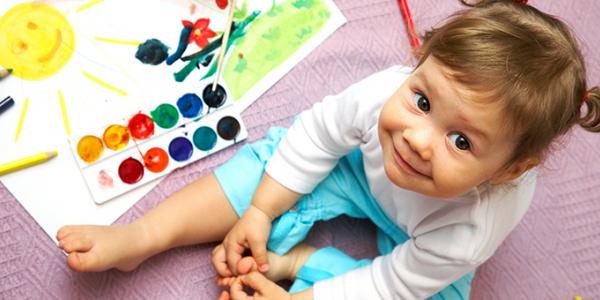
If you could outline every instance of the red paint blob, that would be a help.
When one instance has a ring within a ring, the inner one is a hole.
[[[141,162],[133,158],[129,157],[121,163],[118,170],[119,176],[123,182],[128,184],[132,184],[136,183],[142,179],[144,174],[144,168]]]
[[[130,132],[133,137],[139,140],[146,139],[154,134],[154,123],[151,118],[147,115],[140,113],[138,113],[129,120],[128,127]]]
[[[217,6],[221,9],[225,9],[228,5],[228,0],[216,0],[216,2]]]
[[[166,169],[168,165],[169,161],[169,157],[166,151],[160,148],[155,147],[148,150],[144,156],[144,162],[147,169],[151,172],[158,173]]]

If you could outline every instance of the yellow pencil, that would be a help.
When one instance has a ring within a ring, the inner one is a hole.
[[[7,173],[38,164],[42,163],[49,160],[57,155],[57,151],[51,151],[47,152],[44,152],[29,156],[18,159],[4,164],[0,164],[0,176]]]

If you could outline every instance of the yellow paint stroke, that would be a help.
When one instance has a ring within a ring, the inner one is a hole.
[[[38,57],[38,62],[43,63],[45,63],[49,61],[55,56],[59,49],[62,43],[62,36],[61,31],[57,29],[56,34],[54,46],[50,49],[48,53],[42,57]]]
[[[85,10],[90,8],[95,5],[101,2],[103,2],[103,0],[91,0],[86,3],[79,6],[76,10],[77,14],[78,13]]]
[[[99,37],[94,38],[98,41],[110,43],[114,44],[129,45],[138,46],[142,43],[137,41],[132,41],[122,40],[109,38]]]
[[[24,101],[21,112],[20,118],[18,124],[16,133],[15,138],[15,144],[18,140],[19,136],[22,129],[22,125],[23,125],[27,110],[28,106],[29,98],[28,96]]]
[[[99,47],[97,43],[93,43],[92,45],[94,46],[97,51],[104,55],[106,60],[107,60],[114,66],[125,76],[129,79],[139,87],[139,84],[136,77],[132,76],[128,69],[126,68],[110,54],[105,51],[102,47]]]
[[[59,101],[61,108],[62,115],[64,126],[68,137],[69,136],[71,135],[70,125],[69,127],[69,121],[67,113],[66,105],[64,99],[64,97],[60,89],[58,92]]]
[[[96,77],[85,71],[83,71],[83,75],[87,77],[87,78],[103,87],[104,87],[124,96],[127,96],[128,94],[127,92],[112,85]]]

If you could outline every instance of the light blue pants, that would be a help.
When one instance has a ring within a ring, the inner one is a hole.
[[[361,152],[357,149],[341,159],[328,177],[319,184],[312,192],[301,197],[295,206],[274,221],[267,247],[281,256],[304,239],[316,221],[329,220],[342,215],[358,218],[368,218],[378,227],[377,242],[379,250],[382,255],[388,254],[398,245],[411,238],[407,234],[388,218],[371,194],[364,172]],[[215,170],[215,175],[237,214],[241,216],[251,203],[251,199],[264,173],[266,163],[273,154],[278,144],[288,130],[283,128],[271,128],[264,139],[245,146],[230,160]],[[370,260],[357,260],[332,247],[327,247],[318,250],[310,256],[308,260],[298,273],[290,292],[297,292],[312,286],[315,282],[333,277],[371,263]],[[429,299],[462,299],[468,299],[473,273],[469,273]]]

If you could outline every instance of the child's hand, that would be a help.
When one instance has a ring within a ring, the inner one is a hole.
[[[214,266],[218,273],[215,279],[216,284],[223,288],[229,289],[236,278],[230,270],[227,264],[225,257],[225,252],[224,248],[222,244],[219,244],[213,251],[212,261]],[[247,256],[239,260],[237,266],[237,270],[240,275],[247,274],[254,271],[258,271],[257,265],[253,257]]]
[[[215,279],[215,283],[221,287],[229,290],[237,277],[232,275],[226,276],[221,275],[221,273],[226,274],[232,274],[229,270],[225,260],[219,261],[214,259],[213,255],[213,264],[221,266],[225,271],[219,273]],[[239,260],[237,266],[237,270],[240,275],[244,275],[253,272],[258,272],[258,267],[253,257],[247,256]],[[268,273],[276,278],[280,278],[281,273],[273,273],[273,268],[271,268]],[[224,258],[224,251],[222,245],[218,245],[214,252],[221,252]],[[277,281],[270,277],[269,278],[269,274],[265,274],[269,280]],[[283,278],[289,278],[288,276]],[[221,254],[216,255],[220,256]]]
[[[236,277],[231,286],[229,292],[223,292],[219,298],[219,300],[267,300],[271,299],[278,300],[292,299],[291,295],[275,283],[266,278],[265,276],[258,272],[252,272],[248,274]],[[244,289],[244,287],[248,287],[254,290],[254,294],[252,296],[248,295]]]
[[[226,256],[225,251],[223,244],[218,244],[213,250],[211,259],[217,273],[217,279],[216,283],[222,286],[227,285],[225,286],[230,286],[230,284],[222,284],[223,279],[229,278],[233,278],[234,274],[229,268],[227,264]]]
[[[237,269],[237,265],[243,253],[246,249],[250,249],[260,272],[264,272],[268,271],[267,251],[266,246],[269,236],[272,224],[271,217],[267,215],[255,206],[251,205],[246,211],[240,220],[237,222],[226,236],[222,244],[223,250],[217,249],[213,254],[213,263],[221,276],[228,277],[232,275],[224,270],[223,259],[226,261],[229,271],[234,275],[238,275]],[[224,251],[225,257],[221,251]]]

